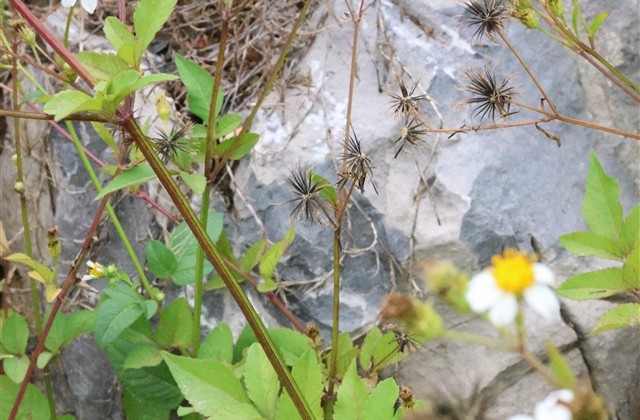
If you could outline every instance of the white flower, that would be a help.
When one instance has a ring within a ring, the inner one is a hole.
[[[81,7],[89,13],[92,14],[95,10],[97,6],[97,0],[80,0]],[[74,6],[77,2],[77,0],[62,0],[61,5],[68,8]]]
[[[553,283],[554,277],[550,269],[545,265],[538,263],[524,253],[511,249],[506,249],[502,255],[492,257],[492,266],[473,277],[470,282],[466,298],[472,310],[478,313],[489,311],[489,319],[495,326],[504,326],[512,323],[518,311],[518,301],[523,298],[536,312],[547,319],[551,318],[559,309],[558,300],[554,293],[548,286]]]
[[[542,401],[537,403],[535,407],[533,416],[525,415],[518,415],[510,417],[509,420],[571,420],[573,417],[571,410],[568,406],[574,399],[574,395],[572,391],[565,389],[553,391]]]
[[[105,269],[103,265],[99,263],[88,260],[86,265],[90,268],[87,270],[87,274],[82,277],[82,281],[86,281],[95,279],[103,277],[105,274]]]

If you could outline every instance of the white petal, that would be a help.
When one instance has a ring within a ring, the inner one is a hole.
[[[68,8],[74,6],[76,2],[76,0],[62,0],[61,3],[62,6]]]
[[[492,323],[497,326],[504,326],[512,323],[515,318],[517,311],[517,301],[514,295],[505,293],[492,307],[489,312],[489,318]]]
[[[472,278],[469,284],[469,288],[466,294],[467,301],[474,312],[484,312],[494,305],[501,297],[502,293],[496,285],[495,279],[491,273],[487,271],[483,271]]]
[[[553,272],[548,266],[538,263],[533,264],[534,277],[536,282],[545,284],[549,285],[553,285],[555,278]]]
[[[509,417],[509,419],[507,420],[533,420],[535,419],[531,416],[529,415],[520,414],[513,416]]]
[[[95,277],[91,275],[87,274],[88,275],[84,275],[81,279],[81,280],[87,282],[85,281],[89,281],[95,279]]]
[[[84,10],[85,9],[88,13],[92,14],[95,10],[97,6],[97,0],[81,0],[81,4]]]
[[[533,286],[524,291],[524,297],[529,306],[530,306],[539,314],[546,319],[551,319],[559,310],[559,304],[558,299],[554,293],[547,286],[541,285],[533,285]]]
[[[572,413],[566,406],[560,403],[560,401],[567,403],[573,401],[573,393],[568,390],[562,390],[558,391],[555,391],[551,393],[542,401],[537,404],[534,410],[534,416],[536,420],[572,420]]]

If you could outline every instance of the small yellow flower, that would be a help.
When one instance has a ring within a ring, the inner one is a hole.
[[[102,264],[95,262],[91,261],[87,261],[87,265],[89,268],[86,275],[82,277],[82,280],[85,281],[96,279],[104,277],[105,273],[105,268]]]
[[[501,326],[511,324],[515,318],[518,308],[518,302],[523,299],[538,313],[548,319],[558,312],[559,306],[558,299],[549,287],[554,282],[554,275],[547,266],[536,262],[536,260],[525,253],[511,249],[506,249],[503,254],[492,258],[492,266],[477,274],[471,279],[466,296],[467,301],[474,312],[481,313],[489,311],[489,319],[494,325]]]

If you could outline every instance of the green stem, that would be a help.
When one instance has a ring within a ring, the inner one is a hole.
[[[106,209],[113,225],[117,232],[140,278],[142,284],[150,299],[154,299],[152,288],[145,274],[144,269],[137,256],[111,204],[107,203]],[[102,186],[90,162],[78,137],[75,129],[72,123],[68,121],[64,123],[72,139],[77,152],[92,182],[98,193],[102,192]]]
[[[220,87],[224,62],[224,58],[226,43],[229,28],[230,12],[225,4],[225,10],[222,11],[222,25],[217,59],[214,77],[214,81],[207,124],[207,135],[205,145],[205,161],[204,174],[207,179],[211,172],[213,148],[216,146],[217,138],[216,130],[217,120],[217,112],[216,107],[218,94]],[[200,334],[204,273],[204,252],[202,247],[198,247],[196,257],[196,272],[194,292],[194,306],[192,340],[192,352],[193,356],[197,355],[200,345]],[[208,223],[208,213],[213,180],[208,180],[203,193],[200,217],[201,224],[206,227]]]
[[[521,349],[520,353],[523,359],[528,363],[537,371],[543,376],[548,383],[555,387],[559,386],[558,382],[555,376],[552,371],[533,354],[525,349]]]
[[[443,337],[445,338],[467,342],[473,344],[479,345],[500,350],[508,350],[508,347],[503,341],[461,331],[447,329],[443,333]]]

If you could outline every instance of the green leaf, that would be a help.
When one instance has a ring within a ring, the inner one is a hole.
[[[80,61],[94,78],[100,81],[108,80],[123,71],[130,69],[130,67],[128,63],[120,57],[111,53],[101,53],[85,51],[81,51],[76,54],[76,58]]]
[[[213,77],[196,63],[186,59],[175,53],[175,60],[178,72],[187,90],[187,98],[190,111],[204,121],[208,121],[208,117],[213,89]],[[216,100],[216,115],[221,111],[224,96],[221,90],[219,91]]]
[[[1,340],[0,341],[1,346],[6,352],[14,354],[24,354],[26,349],[29,335],[29,330],[27,322],[22,316],[17,313],[13,312],[9,316],[1,325],[0,336]]]
[[[568,363],[557,348],[549,341],[546,345],[550,361],[550,366],[557,379],[560,388],[571,389],[575,389],[576,381],[575,375]]]
[[[357,373],[355,359],[348,369],[337,391],[337,399],[334,408],[334,418],[344,420],[348,420],[352,419],[356,420],[363,418],[362,413],[367,397],[367,390],[362,380]]]
[[[46,351],[42,351],[38,357],[38,359],[36,365],[38,369],[44,369],[54,355],[50,352]]]
[[[146,258],[149,268],[154,275],[159,278],[169,278],[176,270],[178,266],[178,262],[174,253],[161,242],[157,240],[152,240],[148,242],[146,249]]]
[[[266,418],[273,418],[275,413],[275,406],[280,386],[277,375],[265,353],[259,343],[254,343],[249,347],[244,368],[244,381],[247,391],[248,396],[260,412]]]
[[[197,355],[199,359],[212,359],[224,362],[231,365],[233,361],[233,336],[229,327],[225,324],[219,324],[212,330],[209,333],[201,345]]]
[[[179,171],[181,177],[184,181],[195,194],[200,196],[204,193],[206,185],[206,179],[203,174],[197,173],[190,173],[183,171]]]
[[[321,401],[323,393],[323,381],[321,367],[318,362],[316,354],[313,349],[308,349],[297,361],[292,370],[292,376],[306,400],[314,418],[319,419],[323,419],[323,410],[321,406]],[[288,394],[288,393],[283,391],[278,406],[277,419],[283,420],[302,419]]]
[[[623,219],[623,211],[618,199],[620,192],[619,183],[613,178],[608,176],[603,169],[595,154],[591,151],[589,168],[589,172],[586,183],[586,188],[583,209],[583,216],[590,229],[596,234],[607,237],[613,241],[617,241],[622,227]]]
[[[135,394],[131,394],[126,388],[122,392],[122,404],[127,420],[169,420],[170,418],[171,410],[169,409],[159,407],[154,403],[147,400],[138,398]]]
[[[640,288],[640,244],[636,244],[632,251],[628,255],[627,260],[622,268],[622,274],[623,280],[629,289],[634,289],[639,292]]]
[[[163,359],[159,349],[153,345],[150,344],[146,345],[138,345],[124,358],[124,369],[138,369],[140,368],[159,365]]]
[[[581,14],[579,5],[577,1],[578,0],[573,0],[573,4],[572,21],[572,27],[575,35],[579,37],[580,35],[578,31],[578,19],[580,18]]]
[[[600,27],[606,20],[608,18],[609,14],[608,12],[602,12],[597,15],[591,23],[589,27],[588,34],[588,38],[592,40]]]
[[[628,327],[640,327],[640,304],[632,303],[628,303],[626,304],[622,304],[610,310],[606,313],[603,316],[597,323],[590,335],[594,335],[609,330]]]
[[[19,253],[15,253],[3,258],[7,260],[25,265],[34,270],[40,274],[44,280],[46,284],[51,284],[54,279],[54,273],[52,269],[34,260],[25,254]]]
[[[109,129],[107,129],[103,123],[91,122],[91,125],[94,130],[99,136],[107,145],[110,148],[115,152],[118,148],[117,144],[114,138]]]
[[[266,244],[266,240],[262,239],[253,244],[245,253],[242,259],[241,268],[246,272],[251,272],[259,262],[263,254]]]
[[[28,419],[49,420],[51,417],[47,400],[40,390],[34,384],[28,384],[27,388],[15,419]],[[0,419],[9,419],[9,415],[17,396],[20,385],[12,382],[8,377],[0,374]]]
[[[620,248],[625,255],[629,254],[633,248],[638,246],[640,243],[640,204],[637,204],[628,215],[622,227],[620,235]]]
[[[220,117],[217,123],[216,134],[217,137],[223,137],[237,129],[242,123],[242,117],[236,114],[226,114]]]
[[[109,298],[101,302],[97,310],[97,317],[95,323],[94,337],[99,347],[103,348],[112,341],[116,339],[123,331],[137,320],[145,311],[141,303],[141,298],[138,296],[131,296],[131,291],[126,285],[118,284],[115,289],[105,291]]]
[[[60,349],[64,342],[64,334],[66,327],[66,319],[62,313],[58,312],[47,337],[45,341],[45,348],[55,354],[59,352]],[[48,307],[45,316],[46,321],[50,317],[51,307]]]
[[[561,244],[569,251],[577,255],[584,256],[596,256],[605,259],[609,259],[618,261],[622,261],[622,252],[614,241],[607,237],[590,232],[574,232],[569,234],[563,235],[559,238]]]
[[[142,163],[124,171],[110,181],[96,196],[95,200],[98,200],[104,197],[104,196],[120,189],[130,187],[141,184],[156,178],[157,177],[148,163]]]
[[[212,360],[194,359],[172,355],[163,351],[163,357],[182,392],[191,405],[201,414],[214,419],[256,419],[261,418],[260,414],[251,404],[240,382],[233,374],[231,370],[222,363]]]
[[[155,339],[160,346],[166,349],[173,348],[177,348],[185,350],[191,345],[193,317],[188,302],[182,297],[176,299],[164,309],[161,315],[159,325],[155,335]]]
[[[82,111],[99,111],[102,107],[97,106],[93,100],[93,98],[80,91],[62,90],[48,100],[43,109],[44,113],[54,116],[55,121],[58,121],[68,116],[68,115]]]
[[[254,343],[258,341],[253,331],[248,323],[247,323],[240,333],[236,341],[236,343],[233,349],[233,365],[241,361],[243,357],[243,351],[247,348]]]
[[[260,261],[259,268],[260,273],[265,283],[258,284],[258,290],[264,292],[273,290],[278,286],[272,281],[272,276],[278,263],[284,254],[284,253],[295,237],[295,228],[292,226],[281,241],[275,243],[265,252]]]
[[[354,346],[351,338],[348,333],[343,333],[339,335],[338,342],[338,352],[336,372],[339,377],[343,376],[347,370],[355,360],[359,353],[359,348]]]
[[[560,295],[575,300],[599,299],[628,291],[628,287],[624,281],[622,268],[614,267],[585,273],[570,277],[555,290]]]
[[[26,354],[21,356],[17,356],[4,359],[3,367],[6,374],[13,382],[18,384],[22,382],[28,369],[30,361]]]
[[[335,189],[331,183],[326,179],[318,174],[312,172],[311,178],[314,183],[322,187],[319,193],[325,200],[333,206],[337,205],[337,193]]]
[[[176,226],[169,237],[169,247],[176,256],[178,262],[178,266],[172,277],[173,282],[178,285],[185,285],[195,282],[195,265],[198,246],[198,243],[185,221]],[[213,243],[217,242],[221,235],[223,226],[223,214],[214,211],[210,209],[207,222],[207,232]],[[213,269],[212,264],[205,259],[203,276],[208,275]]]
[[[163,26],[169,18],[175,7],[177,0],[140,0],[137,4],[134,12],[133,19],[136,34],[140,44],[141,50],[145,50],[153,40],[156,34]]]
[[[65,324],[64,339],[63,347],[67,345],[76,338],[82,335],[93,331],[97,312],[94,310],[79,310],[67,316]]]
[[[147,86],[159,83],[165,81],[171,81],[179,78],[175,75],[168,74],[162,73],[158,73],[154,74],[146,75],[128,85],[118,92],[116,96],[116,103],[120,103],[126,97],[130,95],[136,91],[141,89]]]
[[[140,61],[142,49],[138,47],[138,42],[127,27],[118,19],[112,16],[110,16],[105,19],[103,29],[106,37],[109,41],[114,49],[122,59],[134,68],[138,68]]]
[[[240,136],[233,137],[220,143],[218,146],[218,153],[220,156],[224,156],[232,160],[239,160],[248,154],[257,143],[259,139],[259,135],[255,133],[241,133]]]
[[[383,334],[379,328],[375,327],[366,336],[360,350],[359,359],[360,366],[366,370],[371,366],[376,366],[376,372],[391,364],[396,363],[406,357],[408,353],[404,353],[397,351],[398,347],[393,331]]]
[[[394,413],[394,406],[399,395],[399,391],[398,386],[393,378],[387,378],[378,384],[370,394],[365,403],[361,418],[369,420],[386,420],[395,418]],[[400,418],[399,413],[396,413],[399,419]]]

